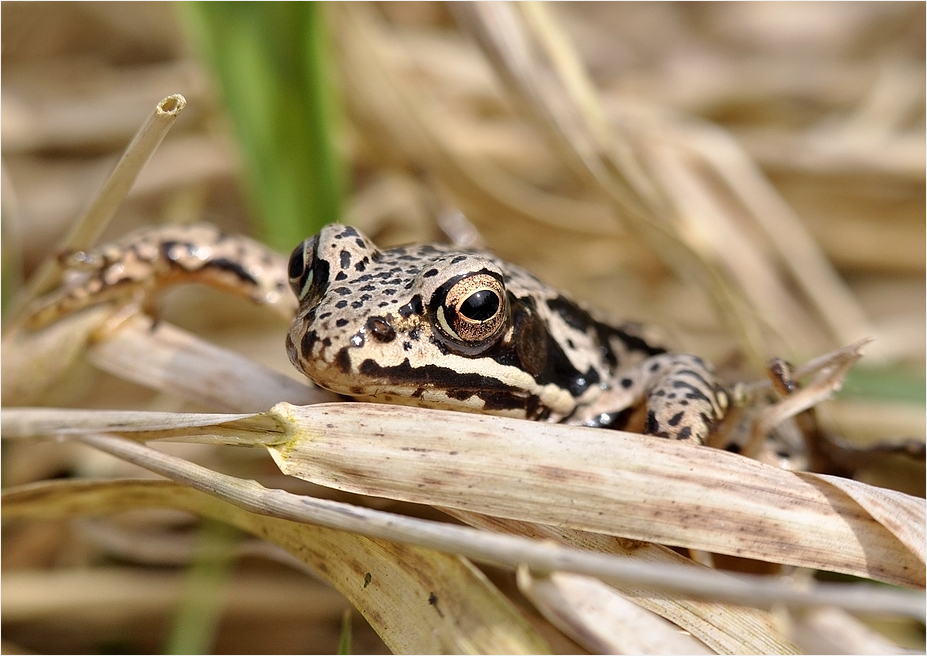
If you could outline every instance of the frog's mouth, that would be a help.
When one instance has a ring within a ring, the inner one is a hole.
[[[488,413],[537,420],[546,420],[552,417],[552,410],[542,397],[545,388],[534,389],[508,383],[495,377],[432,364],[413,366],[407,358],[397,364],[384,366],[372,359],[364,359],[354,373],[327,380],[324,386],[336,392],[367,400],[435,408]]]
[[[411,395],[404,395],[385,392],[367,396],[357,396],[355,400],[398,405],[413,406],[432,409],[446,410],[503,416],[521,419],[529,419],[537,421],[546,421],[552,416],[549,409],[535,404],[536,411],[528,416],[525,402],[518,406],[513,405],[510,397],[499,403],[487,403],[484,395],[475,395],[462,400],[450,398],[443,390],[417,390]]]

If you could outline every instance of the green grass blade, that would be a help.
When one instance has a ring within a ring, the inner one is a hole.
[[[323,3],[253,2],[193,2],[185,5],[185,16],[197,45],[216,76],[244,156],[248,191],[254,207],[256,231],[272,246],[287,251],[323,225],[340,219],[345,187],[344,167],[333,141],[337,126],[338,104],[331,77],[332,61]]]
[[[923,375],[898,366],[872,368],[858,368],[850,370],[840,394],[844,398],[868,398],[875,400],[891,401],[916,404],[923,404],[927,395],[927,387]]]

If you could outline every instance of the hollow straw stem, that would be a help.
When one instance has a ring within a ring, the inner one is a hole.
[[[45,260],[14,304],[10,315],[17,321],[22,318],[21,313],[35,298],[48,291],[57,283],[61,272],[61,267],[57,257],[58,253],[73,251],[90,247],[97,241],[132,187],[140,172],[163,140],[175,120],[187,103],[181,94],[173,94],[162,99],[131,141],[109,177],[68,233]]]

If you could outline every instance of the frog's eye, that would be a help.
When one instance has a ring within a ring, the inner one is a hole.
[[[289,281],[300,280],[306,269],[305,254],[305,250],[302,243],[292,252],[288,266]]]
[[[312,254],[308,242],[303,242],[294,249],[289,260],[288,269],[289,283],[297,297],[301,297],[307,286],[311,284],[312,271],[311,268],[311,262]],[[308,280],[303,280],[308,271]]]
[[[438,303],[435,310],[438,327],[445,336],[465,346],[481,346],[498,337],[504,327],[506,318],[505,289],[502,281],[497,275],[488,273],[475,273],[448,282],[439,290]]]
[[[312,293],[313,285],[317,286],[322,282],[319,278],[316,271],[319,267],[317,258],[315,253],[318,239],[314,238],[302,242],[293,252],[289,261],[288,268],[289,284],[298,298],[303,302]]]

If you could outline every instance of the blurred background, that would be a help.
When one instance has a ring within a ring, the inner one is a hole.
[[[381,246],[433,239],[485,246],[614,317],[656,324],[672,344],[711,358],[730,379],[762,378],[761,365],[773,355],[799,362],[867,335],[876,338],[839,398],[819,410],[827,429],[857,443],[924,438],[925,367],[925,8],[923,3],[579,3],[464,5],[437,3],[55,3],[2,3],[2,232],[4,304],[39,264],[91,199],[136,131],[162,97],[183,93],[188,105],[118,212],[103,241],[151,224],[203,220],[256,236],[285,254],[326,222],[343,221],[360,227]],[[146,556],[130,519],[131,546],[112,546],[103,527],[35,524],[3,532],[4,652],[163,651],[181,587],[187,545],[151,538],[172,557]],[[299,581],[260,555],[245,555],[232,582],[239,590],[206,648],[221,652],[330,652],[336,649],[345,603],[325,584]],[[283,350],[284,325],[260,310],[210,291],[184,289],[164,303],[164,318],[294,376]],[[82,366],[35,405],[183,410],[187,405]],[[3,483],[9,485],[94,470],[92,456],[56,446],[4,452]],[[860,476],[923,495],[923,470],[888,459]],[[356,618],[353,650],[373,653],[386,649]],[[87,604],[87,587],[100,594]]]

